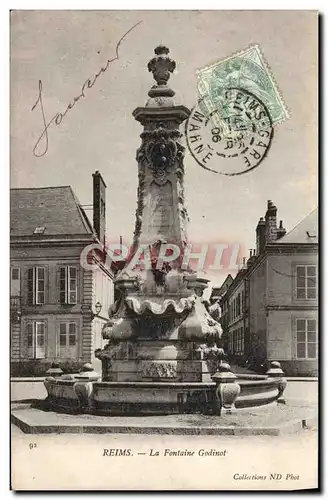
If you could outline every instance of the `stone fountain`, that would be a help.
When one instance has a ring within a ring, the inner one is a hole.
[[[87,372],[74,376],[49,377],[45,380],[50,407],[98,413],[113,414],[183,413],[197,411],[221,414],[221,410],[231,411],[241,387],[228,364],[222,361],[224,353],[218,346],[222,331],[220,324],[210,316],[201,297],[209,281],[192,271],[184,261],[188,245],[187,230],[188,218],[184,195],[184,148],[180,141],[182,135],[179,127],[190,115],[189,109],[174,102],[175,93],[167,84],[176,66],[165,46],[155,48],[155,55],[147,65],[156,82],[149,91],[149,98],[145,106],[134,109],[133,116],[143,126],[141,145],[136,154],[139,181],[133,249],[125,267],[115,279],[115,285],[119,298],[111,308],[109,321],[103,330],[103,336],[108,342],[104,348],[96,350],[96,356],[102,361],[102,380]],[[254,386],[248,393],[266,394],[265,399],[251,397],[251,404],[270,402],[278,398],[278,382],[278,378],[261,377],[248,383]],[[247,396],[246,384],[244,380],[244,401]]]
[[[194,273],[186,266],[182,269],[182,257],[187,249],[187,228],[188,218],[184,195],[184,148],[181,143],[180,125],[188,118],[190,111],[184,106],[176,106],[173,98],[175,93],[168,85],[168,81],[176,66],[165,46],[155,48],[155,56],[147,65],[156,82],[149,92],[149,98],[145,106],[136,108],[133,113],[134,118],[143,125],[142,143],[137,153],[139,183],[133,249],[129,262],[114,282],[121,296],[113,308],[111,320],[102,333],[108,341],[107,347],[95,354],[102,360],[104,382],[132,383],[129,390],[126,384],[118,397],[118,386],[115,387],[117,402],[126,402],[130,408],[146,411],[176,411],[179,401],[184,401],[192,389],[206,393],[206,388],[216,370],[215,361],[221,352],[215,345],[221,335],[221,326],[208,313],[201,298],[208,281]],[[177,258],[168,262],[160,257],[164,247],[166,252],[179,250]],[[140,263],[136,256],[144,250],[144,264],[133,266],[133,262]],[[204,360],[201,350],[211,355],[211,363]],[[113,403],[113,394],[110,399]]]

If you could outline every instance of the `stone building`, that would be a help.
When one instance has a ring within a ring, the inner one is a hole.
[[[245,305],[246,295],[247,290],[244,276],[247,269],[240,269],[233,282],[230,286],[226,293],[226,297],[224,309],[227,314],[227,318],[226,322],[227,326],[224,330],[228,331],[228,335],[225,335],[225,345],[228,355],[233,355],[239,357],[243,356],[245,352],[245,342],[248,336],[248,317]]]
[[[230,273],[224,281],[221,286],[213,286],[211,291],[209,312],[213,317],[212,308],[215,312],[215,317],[219,319],[222,329],[222,335],[221,340],[222,346],[227,353],[228,351],[228,343],[229,319],[228,302],[225,298],[227,292],[232,284],[234,280]]]
[[[288,375],[316,375],[318,367],[318,285],[317,281],[318,261],[318,218],[317,209],[312,212],[292,230],[286,234],[282,221],[277,225],[277,207],[269,200],[265,218],[260,218],[256,230],[256,250],[252,251],[245,267],[239,271],[233,282],[222,299],[221,310],[228,310],[228,326],[224,334],[231,355],[246,361],[250,365],[258,367],[268,360],[279,360]]]
[[[10,299],[11,319],[11,371],[13,375],[43,375],[52,362],[59,362],[62,367],[71,370],[77,369],[84,363],[89,362],[99,364],[99,360],[95,360],[94,349],[102,347],[101,328],[108,318],[108,309],[113,300],[113,271],[103,262],[99,261],[97,266],[89,265],[87,270],[82,264],[81,253],[89,244],[104,243],[105,233],[105,200],[106,186],[99,171],[93,174],[93,227],[89,221],[83,209],[70,186],[56,187],[11,189],[10,268],[11,295]],[[95,264],[96,255],[90,253],[88,263]]]

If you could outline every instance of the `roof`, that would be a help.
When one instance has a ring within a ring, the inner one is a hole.
[[[39,228],[39,236],[92,235],[93,231],[92,227],[86,215],[72,189],[70,186],[62,186],[58,187],[32,188],[10,189],[10,211],[11,215],[10,226],[10,233],[11,237],[30,236],[35,234],[36,228]]]
[[[231,285],[233,281],[231,274],[229,274],[225,279],[221,286],[213,286],[210,298],[212,301],[215,300],[224,295],[224,293],[228,290]]]
[[[277,241],[276,243],[280,245],[281,244],[312,243],[318,243],[318,210],[317,208],[314,210],[288,233]]]

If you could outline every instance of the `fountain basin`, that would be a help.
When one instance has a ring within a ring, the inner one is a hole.
[[[235,403],[236,408],[245,408],[261,406],[271,403],[279,398],[279,391],[277,379],[271,378],[264,376],[254,380],[252,375],[248,380],[247,376],[237,374],[237,382],[240,386],[241,390],[239,395]]]
[[[148,382],[127,382],[97,381],[73,377],[70,381],[52,377],[45,379],[44,383],[49,395],[43,405],[49,410],[71,413],[87,413],[101,415],[141,415],[154,414],[201,413],[208,414],[217,412],[218,402],[216,392],[217,384],[213,382],[160,382],[156,381]],[[262,406],[276,401],[280,395],[279,386],[279,379],[262,375],[238,375],[236,380],[240,387],[240,393],[235,402],[236,410],[246,408]]]

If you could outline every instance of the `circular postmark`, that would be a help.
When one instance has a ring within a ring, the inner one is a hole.
[[[271,119],[267,108],[260,99],[244,89],[234,88],[228,88],[223,91],[221,99],[216,101],[214,106],[212,99],[201,99],[193,109],[186,124],[186,138],[188,147],[192,155],[199,165],[212,172],[230,176],[243,174],[257,167],[265,158],[270,147],[273,135],[273,128]]]

